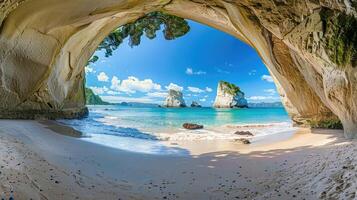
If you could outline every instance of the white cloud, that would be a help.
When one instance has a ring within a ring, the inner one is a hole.
[[[89,87],[95,94],[99,95],[103,94],[108,91],[110,90],[108,88],[104,86],[105,87]]]
[[[171,83],[167,86],[164,87],[168,90],[171,90],[182,91],[183,89],[184,88],[176,84],[172,83]]]
[[[148,103],[153,103],[160,104],[162,103],[161,100],[156,99],[145,96],[143,97],[132,97],[114,96],[101,96],[101,98],[105,101],[113,103],[127,102],[131,102]]]
[[[106,92],[107,94],[112,95],[117,95],[121,93],[116,91],[110,90]]]
[[[85,73],[87,74],[92,73],[96,73],[96,72],[93,67],[89,66],[86,66],[85,69]]]
[[[97,77],[98,81],[104,82],[108,82],[109,78],[104,72],[100,72],[98,76]]]
[[[121,81],[115,76],[114,75],[111,81],[111,89],[121,92],[130,93],[136,93],[137,91],[141,92],[160,91],[161,89],[161,85],[156,83],[155,83],[150,79],[139,80],[139,79],[133,76],[130,76],[126,79]]]
[[[207,73],[204,71],[198,70],[200,71],[195,71],[191,68],[187,68],[185,72],[186,74],[191,75],[203,75]]]
[[[276,96],[250,96],[252,97],[248,97],[247,100],[254,102],[273,102],[280,101],[280,97]]]
[[[254,69],[252,70],[247,74],[251,75],[249,76],[256,75],[257,70]]]
[[[113,76],[111,82],[111,87],[110,88],[117,91],[120,91],[120,80],[117,78],[119,77]]]
[[[230,72],[228,71],[222,70],[224,69],[216,68],[217,72],[219,73],[230,74]]]
[[[272,77],[269,75],[264,75],[260,78],[263,80],[269,82],[274,82]]]
[[[276,94],[276,93],[275,89],[265,89],[264,92],[269,94],[272,95]]]
[[[149,97],[160,98],[164,98],[169,94],[166,92],[153,92],[145,94]]]
[[[190,87],[186,87],[188,88],[188,91],[195,93],[201,93],[205,91],[199,88],[195,87],[188,86]]]
[[[199,101],[204,102],[207,100],[204,98],[201,99],[199,99]]]
[[[195,93],[211,92],[213,91],[211,88],[207,87],[205,89],[201,89],[197,87],[188,86],[188,88],[187,86],[188,91]]]

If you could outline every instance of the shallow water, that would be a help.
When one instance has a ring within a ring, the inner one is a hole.
[[[185,154],[188,152],[183,152],[176,149],[166,147],[159,141],[206,140],[233,140],[243,137],[233,133],[238,130],[247,131],[251,131],[257,138],[279,133],[288,132],[295,130],[286,112],[283,108],[265,108],[231,109],[199,108],[170,108],[148,107],[138,107],[111,105],[105,106],[89,106],[90,113],[87,118],[79,120],[61,120],[60,122],[70,126],[80,131],[87,137],[82,139],[112,147],[141,153],[164,154]],[[182,128],[182,124],[188,122],[202,124],[205,128],[201,130],[186,130]]]

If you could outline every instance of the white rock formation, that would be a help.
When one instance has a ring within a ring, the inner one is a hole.
[[[163,104],[163,107],[186,107],[185,101],[184,101],[182,92],[176,90],[170,89],[168,95],[165,100]]]
[[[0,6],[0,118],[35,118],[39,116],[64,117],[79,116],[85,113],[84,82],[84,66],[105,36],[119,26],[133,21],[152,11],[160,10],[173,15],[191,19],[216,28],[232,35],[240,39],[255,48],[270,72],[278,86],[285,106],[293,121],[298,125],[329,124],[325,122],[341,120],[347,138],[357,138],[357,68],[356,55],[351,49],[355,48],[355,27],[357,12],[356,4],[351,1],[320,0],[282,1],[251,0],[231,1],[212,0],[208,1],[172,0],[153,0],[149,1],[123,0],[112,1],[92,0],[88,3],[83,3],[83,0],[40,0],[1,0]]]
[[[233,84],[223,81],[219,81],[217,89],[217,93],[214,104],[213,106],[217,108],[244,108],[248,107],[248,105],[247,101],[244,96],[244,94],[238,87]]]

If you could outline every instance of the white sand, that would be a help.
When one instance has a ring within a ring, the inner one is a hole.
[[[0,192],[8,192],[13,188],[16,199],[120,199],[124,200],[137,199],[149,200],[154,199],[185,199],[189,200],[232,199],[356,199],[357,183],[357,141],[348,141],[342,138],[342,131],[317,130],[313,133],[303,128],[296,134],[283,140],[278,137],[265,142],[257,141],[250,145],[244,145],[232,142],[218,141],[204,141],[186,142],[180,141],[176,144],[171,141],[168,145],[189,150],[190,156],[149,155],[124,151],[84,141],[80,139],[59,134],[49,129],[45,125],[34,121],[0,120]]]

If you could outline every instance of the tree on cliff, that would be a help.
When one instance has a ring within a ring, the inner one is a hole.
[[[134,22],[129,23],[118,28],[109,34],[102,42],[99,46],[97,50],[105,50],[105,56],[107,57],[112,56],[113,52],[120,46],[125,38],[129,37],[129,44],[131,47],[138,46],[141,41],[141,37],[145,34],[146,38],[153,39],[156,37],[156,33],[163,25],[163,32],[165,40],[172,40],[182,36],[186,34],[190,29],[188,23],[185,19],[178,17],[166,14],[162,12],[152,12],[139,19]],[[87,62],[92,63],[96,62],[100,58],[95,55]]]

